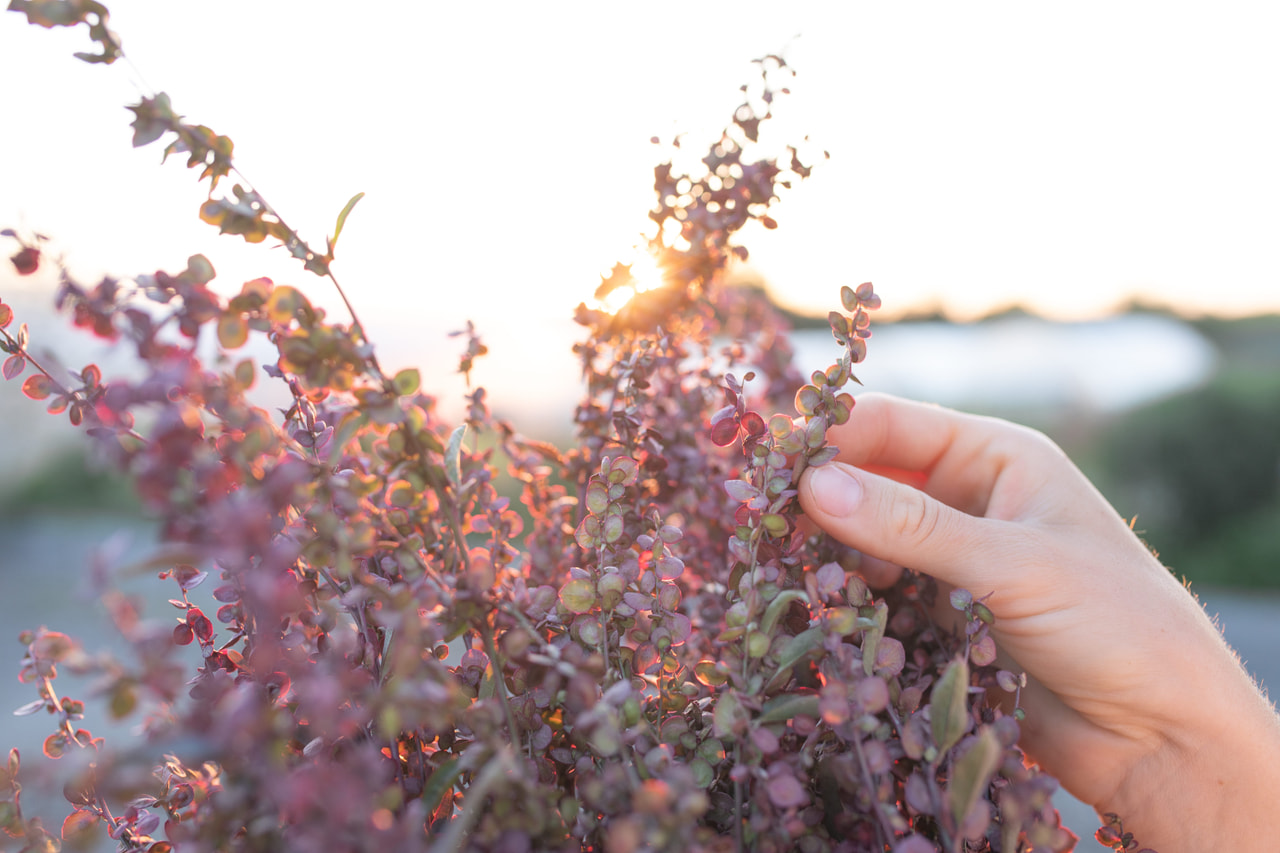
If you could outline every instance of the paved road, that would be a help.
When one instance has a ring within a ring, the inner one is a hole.
[[[39,755],[39,744],[49,726],[44,715],[14,718],[8,712],[34,698],[29,686],[18,684],[15,675],[22,648],[13,641],[20,630],[45,625],[72,633],[87,643],[111,646],[115,633],[99,609],[77,597],[75,580],[96,545],[116,533],[131,534],[145,541],[147,529],[101,517],[73,518],[38,517],[30,520],[0,519],[0,751],[16,745],[33,758]],[[1210,590],[1202,594],[1208,612],[1218,618],[1226,636],[1256,678],[1280,696],[1280,593],[1241,593]],[[1098,823],[1092,809],[1063,794],[1058,803],[1065,824],[1082,837],[1078,853],[1094,853],[1106,850],[1091,839]],[[146,612],[154,617],[165,613],[170,590],[150,580],[139,588],[148,592]],[[124,727],[94,725],[95,735],[125,735]]]

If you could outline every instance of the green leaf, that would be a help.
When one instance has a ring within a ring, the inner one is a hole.
[[[723,739],[730,739],[738,737],[745,733],[748,720],[746,709],[737,693],[732,690],[727,690],[719,696],[712,714],[713,730],[716,736]]]
[[[967,659],[957,658],[951,662],[933,687],[930,701],[931,729],[940,756],[957,743],[967,727],[968,721],[967,694],[970,680]]]
[[[877,627],[867,631],[862,638],[862,660],[864,673],[869,676],[873,674],[878,646],[883,634],[881,628]]]
[[[243,316],[239,314],[226,313],[219,318],[217,326],[217,335],[220,345],[225,349],[235,349],[245,344],[248,338],[249,327]]]
[[[1003,751],[997,737],[989,726],[983,726],[972,746],[954,764],[949,791],[952,816],[957,826],[961,824],[989,783],[992,776],[999,765]]]
[[[801,590],[786,590],[779,593],[770,603],[760,624],[760,630],[768,635],[772,636],[775,627],[784,611],[792,601],[801,600],[808,604],[808,596]]]
[[[412,484],[405,480],[401,479],[395,481],[388,486],[387,493],[387,501],[390,506],[404,508],[410,507],[415,503],[417,496]]]
[[[799,715],[815,717],[820,717],[819,698],[816,694],[784,694],[773,698],[764,703],[760,715],[756,718],[758,723],[786,722]]]
[[[461,470],[460,455],[467,428],[466,423],[454,429],[451,434],[445,452],[445,470],[450,483],[456,487],[461,483]]]
[[[454,785],[462,774],[463,768],[459,765],[460,759],[455,757],[448,760],[439,765],[428,779],[421,796],[422,801],[426,808],[426,814],[432,814],[438,808],[443,797]]]
[[[577,578],[567,582],[560,590],[559,597],[561,604],[572,613],[579,614],[590,612],[597,602],[596,589],[589,579]]]
[[[824,630],[820,627],[812,627],[791,638],[783,648],[779,656],[779,664],[778,668],[765,687],[766,691],[775,688],[785,681],[788,676],[791,667],[813,650],[821,646],[824,640]]]
[[[365,193],[360,191],[348,201],[337,218],[334,235],[330,242],[330,254],[332,254],[333,250],[344,227],[348,216],[359,201],[364,197]]]
[[[497,692],[497,679],[492,661],[483,674],[478,691],[478,698],[483,699],[492,698]]]
[[[392,381],[393,386],[397,394],[401,396],[407,396],[413,394],[419,389],[421,380],[419,370],[415,368],[408,368],[398,372],[395,376]]]

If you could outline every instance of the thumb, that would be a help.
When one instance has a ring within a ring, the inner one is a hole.
[[[972,589],[978,574],[989,568],[1001,537],[998,523],[968,515],[945,504],[915,488],[837,461],[806,471],[801,480],[798,498],[807,516],[830,536],[868,555],[891,563],[923,571],[941,580]]]

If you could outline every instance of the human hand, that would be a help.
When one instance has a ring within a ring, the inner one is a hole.
[[[1226,824],[1240,826],[1272,814],[1280,796],[1280,727],[1273,712],[1195,599],[1157,560],[1059,448],[1038,432],[1008,423],[874,394],[860,395],[848,423],[831,428],[827,438],[840,449],[837,461],[804,474],[799,497],[807,516],[821,528],[864,554],[864,572],[872,584],[891,582],[904,565],[981,596],[996,618],[992,631],[999,649],[1030,678],[1023,694],[1022,748],[1074,794],[1103,812],[1116,811],[1141,841],[1162,851],[1228,849]],[[1257,849],[1263,834],[1241,837],[1242,849]]]

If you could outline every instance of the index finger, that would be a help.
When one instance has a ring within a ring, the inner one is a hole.
[[[972,415],[878,393],[859,394],[847,423],[829,428],[828,441],[839,449],[837,460],[911,484],[949,505],[973,514],[983,515],[992,489],[1012,459],[1040,453],[1045,442],[1034,440],[1034,432],[995,418]]]

